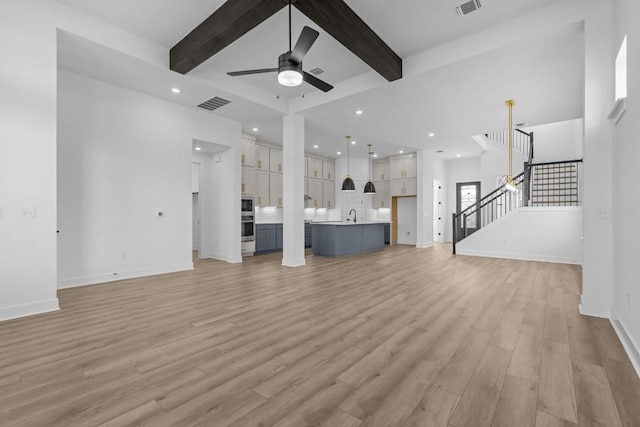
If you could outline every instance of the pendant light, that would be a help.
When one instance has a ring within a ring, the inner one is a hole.
[[[513,147],[513,127],[512,110],[516,103],[512,100],[508,100],[504,102],[508,108],[508,148],[509,168],[509,172],[507,176],[505,185],[505,189],[511,192],[516,192],[517,188],[515,182],[513,178],[512,157]]]
[[[373,144],[367,144],[368,148],[369,174],[369,179],[367,183],[365,184],[364,189],[364,194],[376,194],[376,191],[375,186],[371,179],[371,145]]]
[[[349,170],[350,164],[349,166],[350,159],[349,154],[350,136],[346,136],[347,140],[347,151],[348,171],[347,176],[344,180],[342,184],[342,191],[345,192],[355,192],[355,184],[349,173],[350,169]]]

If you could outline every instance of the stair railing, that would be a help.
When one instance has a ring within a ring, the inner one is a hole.
[[[523,206],[523,185],[525,181],[525,173],[523,172],[513,178],[516,186],[516,192],[508,191],[504,184],[482,198],[477,202],[458,213],[452,213],[453,239],[453,254],[456,254],[456,244],[465,238],[515,209],[515,208]]]

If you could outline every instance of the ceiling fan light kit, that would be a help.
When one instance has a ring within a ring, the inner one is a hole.
[[[278,76],[278,83],[284,86],[291,87],[299,86],[303,80],[302,67],[301,63],[297,65],[289,61],[290,53],[287,53],[280,55],[279,59]]]

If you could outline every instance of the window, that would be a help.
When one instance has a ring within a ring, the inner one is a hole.
[[[614,124],[617,125],[626,111],[627,85],[627,38],[625,34],[615,61],[615,101],[608,118],[614,120]]]

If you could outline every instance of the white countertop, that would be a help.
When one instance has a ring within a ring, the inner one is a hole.
[[[324,225],[336,225],[343,226],[358,225],[379,224],[390,224],[390,222],[388,221],[372,221],[356,222],[328,221],[324,221],[320,222],[313,222],[313,224]]]

